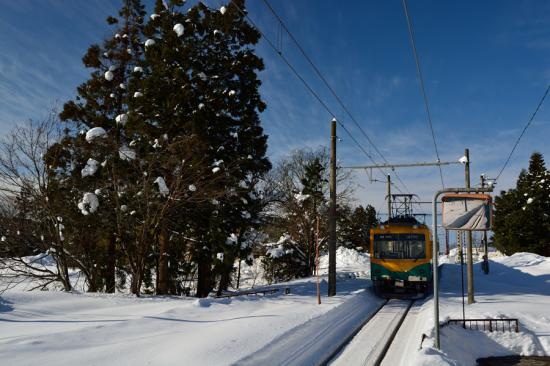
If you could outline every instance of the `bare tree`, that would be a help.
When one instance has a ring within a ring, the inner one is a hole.
[[[295,253],[303,253],[305,257],[306,272],[311,275],[314,265],[314,251],[317,217],[320,221],[320,232],[321,244],[327,234],[328,226],[328,205],[329,187],[328,183],[329,173],[328,169],[329,153],[323,148],[315,151],[309,150],[295,150],[286,158],[281,160],[267,178],[265,183],[266,213],[269,217],[268,230],[272,236],[278,237],[283,234],[288,234],[296,247]],[[340,208],[349,205],[353,192],[353,187],[349,171],[337,169],[338,200],[337,204]]]
[[[49,179],[48,168],[44,163],[43,157],[50,146],[59,140],[61,133],[58,127],[55,109],[52,108],[47,117],[39,121],[30,120],[24,124],[16,126],[7,136],[0,141],[0,198],[3,203],[3,222],[9,223],[2,234],[0,252],[0,269],[5,289],[27,279],[33,279],[36,288],[42,288],[54,282],[60,283],[66,292],[72,289],[68,271],[69,259],[63,240],[63,225],[58,218],[50,202]],[[25,255],[38,254],[33,257],[25,257]]]

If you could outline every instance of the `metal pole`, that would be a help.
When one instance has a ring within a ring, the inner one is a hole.
[[[432,253],[433,257],[432,261],[434,300],[434,318],[435,340],[435,345],[437,349],[440,349],[439,319],[439,294],[438,290],[439,286],[438,265],[438,243],[437,236],[438,238],[437,227],[437,200],[440,195],[444,193],[479,193],[489,191],[490,193],[493,189],[461,188],[447,188],[449,189],[440,190],[434,193],[432,204],[432,217],[433,245]]]
[[[387,176],[387,187],[388,213],[388,225],[392,215],[391,208],[391,177],[389,173]]]
[[[443,192],[439,191],[434,194],[432,205],[432,227],[433,235],[432,252],[433,274],[434,307],[435,331],[435,347],[440,350],[439,318],[439,293],[438,291],[439,287],[438,264],[438,243],[437,236],[438,238],[437,229],[437,198]]]
[[[471,304],[475,302],[474,297],[473,259],[472,236],[472,232],[468,230],[466,233],[467,259],[467,280],[468,300],[468,304]],[[470,188],[470,162],[469,149],[465,149],[465,155],[466,159],[465,168],[465,182],[466,188]]]
[[[347,166],[341,167],[344,169],[365,169],[388,168],[392,169],[396,168],[419,167],[438,166],[447,165],[462,164],[458,161],[453,161],[451,162],[426,162],[414,163],[392,164],[379,164],[373,165],[351,166]]]
[[[463,248],[462,250],[463,244],[463,235],[462,231],[458,230],[457,233],[457,244],[458,244],[460,248],[459,253],[460,257],[461,279],[461,286],[462,304],[463,326],[464,329],[465,327],[465,305],[464,278],[464,263]]]
[[[483,257],[483,270],[484,274],[489,274],[488,250],[487,236],[487,232],[485,229],[483,233],[484,256]],[[481,187],[484,188],[485,186],[485,175],[482,174],[480,177],[481,179]]]
[[[330,168],[330,196],[329,219],[329,240],[328,244],[329,254],[329,266],[328,270],[329,274],[328,292],[328,296],[334,296],[336,293],[336,120],[334,117],[331,122],[331,145]]]
[[[450,252],[449,243],[449,232],[446,228],[445,233],[445,255],[449,256]]]
[[[316,280],[317,300],[318,304],[321,304],[320,288],[319,279],[319,227],[319,218],[317,215],[316,226],[316,262],[315,266],[316,270]]]

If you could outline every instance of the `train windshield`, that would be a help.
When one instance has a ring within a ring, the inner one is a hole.
[[[419,259],[426,258],[426,249],[425,236],[424,234],[410,233],[402,233],[398,234],[395,233],[391,234],[374,234],[374,257],[381,259]]]

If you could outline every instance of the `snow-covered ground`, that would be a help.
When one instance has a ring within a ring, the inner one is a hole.
[[[322,304],[317,306],[315,279],[305,279],[274,285],[282,290],[274,295],[219,299],[200,299],[172,297],[149,297],[137,298],[121,294],[113,295],[11,290],[0,295],[0,365],[17,365],[204,365],[252,364],[261,359],[266,364],[300,364],[311,362],[313,358],[304,354],[309,348],[333,342],[342,337],[345,318],[349,324],[365,316],[382,302],[370,292],[368,256],[341,247],[338,252],[338,296],[326,298],[326,274],[321,275]],[[425,299],[410,310],[414,317],[403,323],[408,332],[406,337],[396,337],[407,357],[396,361],[395,365],[474,365],[476,357],[515,354],[550,355],[550,259],[527,253],[519,253],[513,256],[492,259],[490,275],[484,275],[476,263],[476,303],[466,307],[466,317],[504,317],[519,318],[521,333],[468,331],[456,326],[446,326],[441,329],[442,351],[433,349],[433,300]],[[442,266],[441,287],[441,320],[461,317],[460,279],[460,265],[446,263]],[[321,257],[321,268],[326,267],[327,259]],[[428,335],[419,350],[422,334]],[[284,295],[284,287],[290,287],[291,293]],[[351,312],[362,307],[361,311]]]
[[[497,256],[490,262],[490,275],[482,274],[480,263],[474,265],[475,304],[466,305],[465,318],[519,318],[520,333],[510,332],[489,332],[465,330],[460,326],[445,326],[441,328],[441,352],[433,348],[433,300],[426,301],[414,309],[415,313],[408,326],[413,328],[410,335],[415,351],[410,353],[411,357],[401,361],[401,365],[476,365],[475,360],[479,357],[513,355],[511,354],[550,356],[550,259],[529,253],[517,253],[509,257]],[[460,278],[460,266],[453,264],[443,264],[441,270],[440,321],[462,318],[462,304]],[[418,350],[423,333],[429,336],[423,343],[422,349]]]

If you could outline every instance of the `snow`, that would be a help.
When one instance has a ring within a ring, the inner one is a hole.
[[[138,298],[124,294],[67,293],[52,291],[26,291],[22,288],[9,290],[0,295],[0,313],[2,320],[2,336],[0,340],[0,358],[5,365],[34,365],[49,366],[63,364],[139,365],[143,364],[164,365],[196,364],[213,365],[306,365],[321,364],[334,352],[339,340],[346,338],[383,303],[370,289],[368,254],[341,247],[337,251],[337,296],[327,297],[326,255],[320,257],[321,305],[316,304],[315,278],[306,278],[270,286],[280,289],[277,294],[262,296],[244,296],[227,299],[207,298],[203,299],[169,296],[145,296]],[[550,258],[528,253],[517,253],[509,257],[503,256],[490,261],[490,275],[481,274],[479,263],[475,265],[476,303],[466,307],[466,317],[517,317],[520,321],[520,332],[489,332],[465,330],[458,326],[441,327],[441,352],[433,347],[433,301],[431,297],[416,302],[399,331],[383,365],[475,365],[478,357],[517,354],[550,355],[550,289],[548,277],[550,273]],[[441,321],[461,317],[460,265],[444,263],[441,268]],[[242,282],[247,286],[261,281],[253,271],[261,260],[255,259],[252,267],[243,265]],[[45,253],[28,259],[55,267],[54,259]],[[216,258],[223,258],[223,253],[216,253]],[[421,346],[422,333],[427,335]],[[288,286],[290,294],[283,294]]]
[[[266,255],[267,255],[273,258],[277,258],[282,257],[285,253],[283,245],[279,245],[278,247],[270,249],[266,251]]]
[[[144,45],[145,45],[146,48],[151,46],[155,45],[156,42],[152,39],[147,39]]]
[[[150,19],[153,20],[158,19],[156,18],[160,17],[160,15],[155,13],[154,13],[150,15]]]
[[[88,214],[93,213],[98,209],[99,205],[99,202],[97,197],[94,193],[86,192],[88,193],[84,193],[82,200],[77,205],[83,215],[90,215]]]
[[[230,245],[234,245],[238,243],[238,238],[236,234],[232,233],[231,233],[229,237],[226,240],[226,244]]]
[[[228,93],[229,96],[233,96],[237,93],[233,90],[230,90]]]
[[[179,37],[181,37],[184,33],[184,26],[180,23],[176,23],[178,24],[174,25],[173,30],[177,35]]]
[[[534,199],[530,197],[529,199],[528,197],[527,204],[531,204],[534,200]]]
[[[227,9],[225,6],[221,6],[219,10],[222,15],[224,15],[226,13]]]
[[[463,164],[469,163],[468,162],[468,158],[466,156],[462,156],[458,161]]]
[[[133,160],[136,158],[136,152],[132,149],[125,145],[122,145],[119,149],[119,155],[120,159],[128,161]]]
[[[128,119],[128,115],[126,114],[120,114],[115,117],[115,119],[116,123],[121,125],[123,126],[127,123]]]
[[[193,192],[197,190],[197,188],[194,184],[190,184],[188,187],[189,190]]]
[[[169,190],[165,181],[163,177],[160,176],[155,179],[154,183],[158,185],[159,191],[159,192],[162,196],[166,196],[169,194]]]
[[[110,70],[109,70],[105,72],[104,76],[107,81],[112,81],[114,77],[114,73]]]
[[[143,68],[139,66],[135,66],[133,70],[134,73],[141,73],[143,72]]]
[[[216,173],[220,171],[220,168],[218,167],[214,167],[212,170],[213,173]]]
[[[216,256],[218,260],[223,261],[224,259],[224,253],[220,252],[219,254],[218,252]]]
[[[95,139],[99,137],[105,137],[106,133],[106,131],[101,127],[95,127],[86,132],[85,140],[90,143],[91,142]]]
[[[94,175],[98,168],[99,162],[91,158],[89,158],[87,162],[85,167],[81,170],[81,173],[82,177],[90,176]]]
[[[140,92],[135,92],[133,96],[135,98],[141,97],[144,95]]]
[[[311,196],[307,194],[302,194],[302,192],[294,194],[294,198],[300,203],[301,203],[306,200]]]

